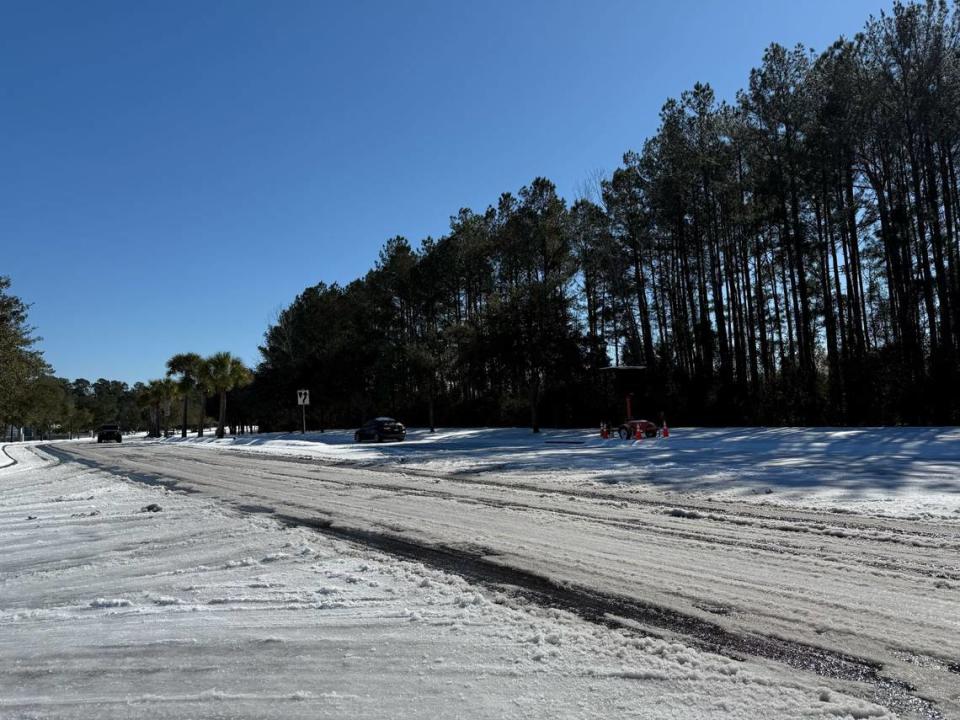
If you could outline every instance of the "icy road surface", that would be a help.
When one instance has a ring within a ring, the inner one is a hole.
[[[799,676],[773,663],[734,660],[632,630],[611,628],[466,582],[462,577],[228,507],[210,498],[170,491],[94,467],[96,461],[60,462],[43,450],[17,445],[8,450],[17,463],[0,470],[0,718],[622,718],[787,718],[892,717],[883,708],[853,696],[860,688],[814,676]],[[90,456],[132,462],[146,450],[89,446]]]
[[[960,428],[683,428],[675,429],[669,439],[639,441],[601,440],[597,430],[547,430],[536,436],[527,429],[478,428],[431,432],[413,428],[404,443],[355,444],[352,431],[299,434],[264,434],[216,440],[213,436],[169,439],[165,443],[199,445],[209,449],[291,455],[331,462],[420,469],[443,475],[495,474],[499,481],[580,484],[595,483],[628,485],[638,488],[756,502],[773,501],[798,507],[833,508],[897,516],[943,515],[960,521]]]
[[[579,483],[537,476],[524,483],[517,474],[431,474],[428,467],[405,473],[395,466],[367,467],[329,466],[315,459],[222,452],[165,442],[146,442],[121,445],[65,444],[46,449],[71,467],[85,466],[98,478],[109,472],[143,484],[193,491],[244,513],[314,528],[329,537],[355,540],[438,570],[451,570],[492,587],[512,587],[536,604],[563,608],[595,621],[612,620],[689,646],[772,667],[805,687],[824,683],[907,716],[960,718],[960,522],[949,518],[889,517],[761,503],[711,498],[701,493],[669,493],[642,485]],[[590,650],[576,666],[589,663]],[[761,717],[784,715],[767,710]]]

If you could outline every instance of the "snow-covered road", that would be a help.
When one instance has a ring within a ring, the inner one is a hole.
[[[422,429],[409,430],[406,443],[354,444],[352,431],[299,434],[258,434],[217,440],[213,437],[168,438],[166,444],[200,445],[208,449],[303,457],[333,463],[425,470],[439,475],[494,475],[498,480],[555,485],[616,484],[659,491],[822,509],[827,508],[896,516],[941,516],[960,520],[960,428],[901,427],[897,428],[678,428],[666,439],[633,441],[602,440],[596,430],[547,430],[535,436],[528,429],[492,428],[450,429],[432,433]]]
[[[173,448],[116,448],[67,443],[45,450],[20,446],[9,450],[18,463],[0,471],[0,718],[318,718],[704,718],[797,718],[888,717],[886,710],[862,699],[864,688],[756,660],[738,661],[675,641],[586,621],[573,614],[524,602],[524,597],[469,583],[460,576],[226,506],[215,498],[169,491],[145,469],[114,471],[160,460]],[[208,481],[218,470],[180,457]],[[303,468],[277,463],[282,470]]]
[[[204,450],[167,443],[140,443],[121,446],[63,445],[48,449],[72,468],[81,462],[97,475],[121,475],[142,483],[192,490],[242,511],[324,529],[335,536],[356,538],[421,560],[453,570],[459,563],[480,578],[488,571],[491,582],[511,582],[551,598],[536,581],[545,578],[557,604],[593,614],[613,613],[644,632],[768,664],[804,686],[825,682],[907,714],[960,716],[957,663],[960,658],[960,523],[946,519],[884,517],[712,498],[699,494],[667,494],[648,487],[547,482],[542,476],[522,483],[515,474],[499,480],[495,473],[442,476],[423,468],[405,474],[394,467],[333,467],[302,458]],[[933,710],[918,698],[933,699]]]

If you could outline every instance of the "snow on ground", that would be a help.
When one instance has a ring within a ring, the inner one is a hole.
[[[201,445],[211,448],[285,454],[330,461],[375,465],[397,465],[442,474],[495,474],[500,478],[515,478],[519,482],[612,484],[723,499],[732,499],[897,516],[945,516],[960,520],[960,428],[677,428],[669,438],[637,441],[602,440],[596,430],[546,431],[536,436],[526,429],[473,429],[429,431],[414,428],[404,443],[354,444],[352,431],[299,434],[264,434],[216,440],[212,437],[171,438],[163,442]]]
[[[58,463],[40,450],[20,446],[7,449],[20,463],[0,470],[0,702],[0,718],[315,717],[611,718],[888,717],[883,709],[852,698],[814,676],[793,677],[787,669],[712,655],[672,642],[593,625],[565,613],[537,608],[416,563],[402,561],[265,518],[235,513],[208,499],[135,483],[79,462]]]

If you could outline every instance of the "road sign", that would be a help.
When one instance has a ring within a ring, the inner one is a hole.
[[[297,397],[298,405],[301,406],[302,416],[302,428],[301,432],[305,435],[306,425],[305,410],[306,406],[310,404],[310,397],[308,389],[297,389]]]

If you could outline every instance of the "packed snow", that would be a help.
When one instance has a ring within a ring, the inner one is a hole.
[[[736,660],[696,650],[680,642],[587,622],[564,612],[536,607],[513,596],[472,585],[460,577],[236,510],[204,496],[176,492],[100,469],[88,461],[59,461],[40,448],[7,447],[16,463],[0,469],[0,711],[3,718],[310,717],[393,718],[588,718],[633,717],[656,718],[796,718],[893,717],[883,708],[845,693],[842,685],[770,663]]]
[[[352,431],[249,435],[219,439],[208,437],[169,438],[163,442],[229,450],[280,454],[331,462],[421,470],[442,475],[491,475],[524,483],[617,485],[710,498],[840,510],[894,516],[938,516],[960,520],[960,428],[676,428],[665,438],[635,440],[601,439],[597,430],[548,430],[536,435],[525,429],[410,430],[404,443],[355,444]]]

